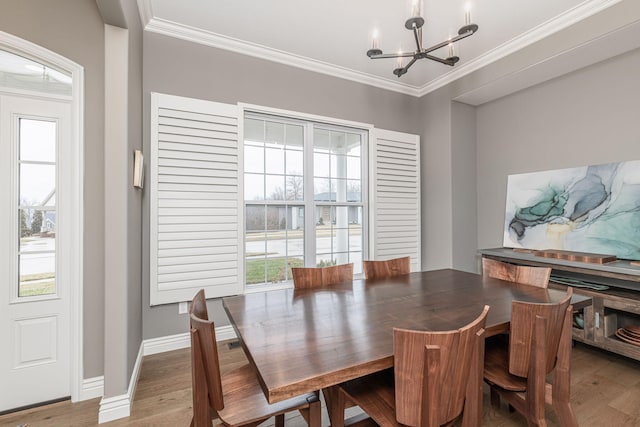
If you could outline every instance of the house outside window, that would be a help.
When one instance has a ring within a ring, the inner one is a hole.
[[[362,272],[363,248],[366,248],[366,236],[364,232],[365,212],[363,152],[368,133],[357,129],[251,113],[246,114],[244,122],[245,266],[245,281],[248,287],[291,283],[291,267],[319,267],[340,264],[353,263],[356,276]]]

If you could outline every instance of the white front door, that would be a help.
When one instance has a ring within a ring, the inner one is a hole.
[[[70,130],[71,102],[0,94],[0,344],[0,412],[15,408],[70,396],[71,392],[70,357],[70,277],[73,260],[69,260],[70,246],[70,230],[75,226],[68,221],[72,184],[71,179]]]

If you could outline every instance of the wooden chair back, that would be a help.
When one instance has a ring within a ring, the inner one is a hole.
[[[399,423],[410,426],[439,426],[447,423],[460,415],[466,404],[481,401],[481,390],[484,347],[484,327],[489,306],[485,306],[479,317],[466,326],[454,331],[439,332],[407,330],[394,328],[394,357],[396,418]],[[468,384],[476,384],[471,386],[474,397],[469,396]]]
[[[544,352],[544,376],[552,371],[556,363],[561,335],[565,324],[565,316],[572,316],[569,309],[571,297],[573,292],[572,288],[568,288],[566,297],[558,303],[530,303],[519,301],[513,301],[510,330],[509,351],[509,373],[521,377],[528,377],[530,372],[530,365],[532,361],[532,350],[537,346],[539,351]],[[545,381],[543,376],[540,381]]]
[[[193,299],[189,310],[189,314],[193,314],[200,319],[209,320],[204,289],[199,290]]]
[[[345,264],[333,266],[316,268],[313,267],[307,268],[302,267],[292,268],[292,276],[295,289],[310,289],[326,287],[334,284],[353,281],[353,263]]]
[[[197,317],[194,313],[190,313],[191,332],[192,379],[193,395],[194,413],[201,412],[209,413],[206,411],[198,411],[197,408],[201,405],[208,404],[211,409],[216,413],[224,408],[219,359],[216,341],[214,322]]]
[[[482,266],[483,274],[489,277],[542,288],[547,288],[551,272],[551,268],[545,267],[541,267],[525,266],[506,263],[492,259],[483,257],[482,260]]]
[[[363,261],[363,267],[366,280],[367,279],[380,279],[408,274],[410,273],[410,256],[398,258],[383,261],[367,260]]]

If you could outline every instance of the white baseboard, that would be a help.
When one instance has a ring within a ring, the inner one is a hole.
[[[116,396],[108,398],[103,398],[100,403],[98,418],[98,422],[99,424],[127,417],[130,415],[131,405],[131,399],[127,392],[126,394]]]
[[[133,401],[137,384],[141,369],[143,357],[143,343],[141,343],[139,350],[133,369],[128,388],[127,393],[120,395],[101,399],[98,417],[98,422],[99,424],[130,416]]]
[[[128,389],[128,394],[130,397],[131,404],[134,398],[139,376],[140,374],[144,355],[143,350],[143,344],[141,343],[139,350],[133,369]]]
[[[224,341],[238,338],[235,332],[235,331],[231,325],[225,325],[227,326],[223,326],[217,327],[215,328],[216,336],[216,340],[219,341]]]
[[[190,347],[190,337],[189,333],[182,333],[168,336],[149,339],[143,341],[144,351],[144,356],[146,356]],[[236,338],[237,337],[233,328],[231,325],[215,327],[216,337],[217,341],[223,341]]]
[[[189,333],[178,334],[155,338],[143,340],[143,351],[145,356],[166,352],[190,347],[190,338]]]
[[[104,376],[96,376],[98,377],[88,378],[83,380],[78,401],[82,401],[97,398],[103,396],[104,388]]]
[[[135,391],[142,364],[143,357],[146,356],[190,347],[190,338],[189,333],[184,333],[144,340],[141,344],[131,377],[127,393],[120,395],[101,399],[98,420],[99,424],[130,416]],[[94,378],[85,380],[87,387],[87,392],[100,393],[95,395],[94,397],[102,396],[104,385],[104,377],[96,377]],[[236,338],[237,337],[232,326],[228,325],[216,328],[216,337],[217,341],[223,341]],[[84,392],[84,382],[83,384],[83,394]]]

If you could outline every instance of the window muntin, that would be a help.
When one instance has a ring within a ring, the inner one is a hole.
[[[361,274],[365,234],[363,232],[364,205],[363,188],[363,145],[367,134],[363,131],[334,126],[254,114],[245,116],[244,133],[244,152],[245,236],[246,285],[273,284],[290,281],[291,277],[290,268],[300,266],[323,266],[353,262],[355,274]],[[315,228],[305,230],[305,226]]]
[[[19,170],[18,177],[19,240],[18,247],[18,297],[42,296],[56,294],[56,180],[57,173],[56,156],[57,122],[27,118],[18,118],[18,150],[19,154],[18,165]]]

